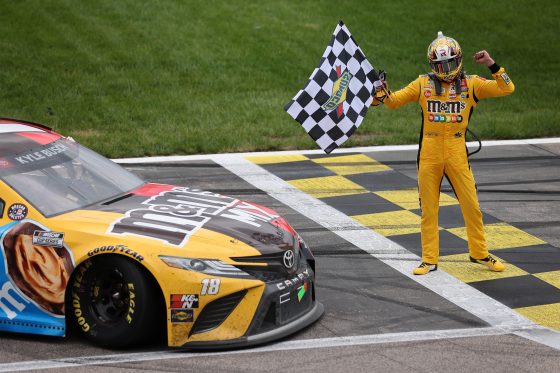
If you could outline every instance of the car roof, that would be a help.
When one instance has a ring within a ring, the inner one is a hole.
[[[17,132],[34,132],[38,130],[52,132],[51,128],[42,124],[37,123],[18,119],[10,118],[0,117],[0,133]]]
[[[54,132],[48,127],[40,124],[11,118],[0,118],[0,157],[4,157],[20,153],[20,152],[49,144],[61,138],[61,135]]]

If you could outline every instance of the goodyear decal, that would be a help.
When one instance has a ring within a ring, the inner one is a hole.
[[[91,327],[85,318],[82,310],[81,301],[78,290],[82,288],[82,282],[84,275],[91,266],[92,264],[90,260],[86,260],[78,269],[74,279],[72,286],[72,304],[73,312],[76,318],[77,322],[84,332],[89,332],[91,329]]]
[[[135,251],[131,249],[124,245],[106,245],[108,246],[103,246],[95,248],[89,251],[87,255],[91,257],[98,254],[109,253],[118,253],[122,254],[127,255],[141,262],[144,260],[144,257]]]
[[[337,113],[339,117],[342,115],[342,104],[346,98],[346,93],[351,80],[353,77],[347,69],[341,75],[340,70],[340,66],[336,66],[337,71],[338,79],[334,82],[330,99],[321,107],[326,111],[330,111],[337,108]]]

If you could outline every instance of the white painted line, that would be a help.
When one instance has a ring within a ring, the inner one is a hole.
[[[296,150],[284,151],[262,152],[236,153],[224,154],[209,154],[177,156],[166,156],[146,157],[132,158],[114,159],[114,161],[121,164],[134,163],[155,163],[170,162],[189,161],[206,160],[224,156],[239,157],[253,156],[276,155],[311,154],[325,154],[322,150],[318,149],[312,150]],[[403,151],[406,150],[417,150],[419,145],[401,145],[379,146],[348,148],[344,148],[336,149],[332,155],[359,152]],[[527,145],[550,144],[560,143],[560,138],[542,138],[540,139],[506,140],[486,141],[482,141],[483,146]],[[479,142],[468,142],[467,147],[477,147]]]
[[[325,338],[287,341],[256,348],[234,350],[219,352],[180,352],[171,350],[148,352],[77,357],[54,359],[25,361],[0,364],[0,372],[5,372],[80,367],[80,366],[131,363],[135,362],[208,357],[213,357],[223,355],[251,354],[268,352],[341,347],[390,343],[409,342],[458,338],[497,336],[527,331],[524,329],[490,327],[476,328],[407,332],[356,336]]]
[[[420,257],[410,252],[403,247],[383,236],[365,227],[350,217],[317,199],[312,197],[258,166],[243,158],[226,155],[213,157],[217,163],[269,195],[303,215],[309,218],[408,277],[495,327],[520,328],[528,327],[532,328],[543,329],[508,307],[441,270],[432,273],[424,276],[416,276],[412,274],[412,270],[420,261]],[[536,334],[534,340],[552,347],[558,348],[560,344],[560,333],[554,332],[547,338],[539,338]]]
[[[560,343],[559,332],[546,328],[538,327],[540,328],[530,328],[520,331],[515,332],[514,334],[525,338],[560,350]]]

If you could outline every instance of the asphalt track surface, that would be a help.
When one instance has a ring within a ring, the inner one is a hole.
[[[149,181],[196,187],[256,202],[274,208],[286,217],[311,247],[317,257],[317,293],[326,310],[325,315],[314,325],[282,341],[257,348],[226,352],[200,353],[170,351],[160,345],[149,346],[146,350],[122,351],[97,348],[73,336],[62,339],[3,333],[0,337],[0,371],[23,370],[42,370],[115,372],[137,370],[147,371],[240,372],[285,371],[360,372],[383,371],[460,371],[557,372],[560,368],[560,334],[549,329],[560,323],[556,306],[560,301],[555,292],[560,285],[554,279],[550,288],[534,285],[532,274],[537,272],[556,273],[560,266],[556,251],[560,249],[560,141],[551,139],[551,143],[487,146],[471,160],[479,188],[479,197],[486,221],[513,228],[544,242],[533,246],[535,259],[519,259],[519,248],[502,249],[516,268],[524,269],[526,274],[513,277],[518,283],[509,278],[470,282],[458,281],[464,273],[449,266],[451,275],[442,270],[421,278],[410,275],[410,271],[417,263],[418,244],[413,240],[397,240],[408,235],[383,236],[359,224],[341,211],[359,208],[361,204],[346,198],[336,210],[324,203],[329,198],[315,198],[282,180],[298,178],[298,163],[283,168],[248,161],[243,155],[186,157],[145,160],[124,160],[126,167]],[[416,178],[414,148],[357,148],[346,154],[364,154],[389,167],[397,177]],[[534,316],[530,311],[543,306],[544,319]],[[449,186],[444,183],[443,192],[450,192]],[[291,155],[300,153],[290,152],[278,155]],[[310,158],[320,153],[311,151]],[[460,267],[470,265],[459,261]]]

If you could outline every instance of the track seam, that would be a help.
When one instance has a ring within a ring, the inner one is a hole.
[[[41,370],[67,368],[74,368],[84,366],[122,364],[149,361],[211,357],[226,355],[250,354],[272,352],[340,347],[347,347],[391,343],[400,343],[424,341],[435,341],[445,339],[496,336],[531,332],[532,328],[483,327],[477,328],[438,330],[394,333],[341,337],[334,337],[287,341],[256,348],[234,350],[218,352],[180,352],[171,350],[121,354],[89,356],[28,361],[0,364],[0,372],[8,372],[32,370]]]

